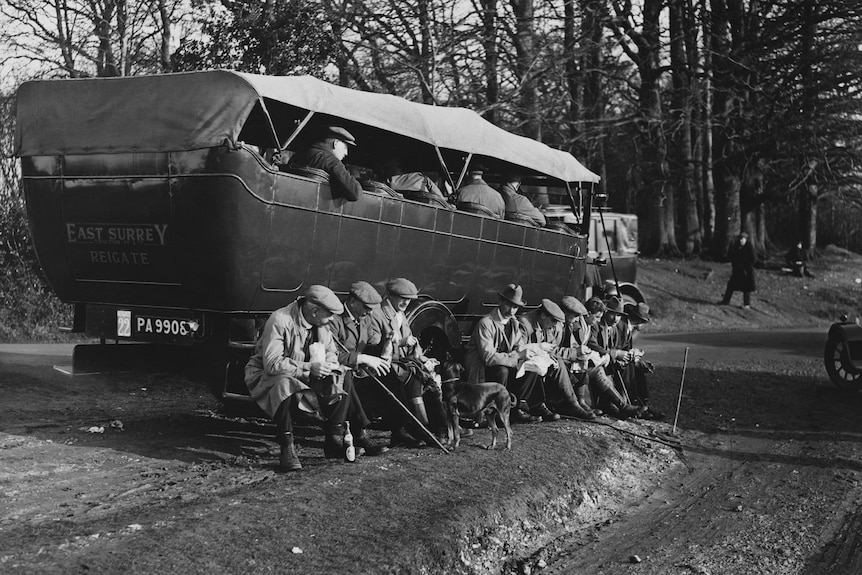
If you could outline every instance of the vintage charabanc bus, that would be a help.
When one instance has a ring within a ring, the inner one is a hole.
[[[62,301],[75,305],[74,329],[102,342],[75,347],[76,364],[128,341],[163,345],[164,349],[205,350],[226,364],[225,373],[241,369],[254,338],[253,322],[300,296],[310,284],[324,284],[344,295],[354,280],[367,280],[382,290],[389,277],[410,277],[422,294],[409,311],[410,324],[423,342],[434,350],[459,348],[473,323],[498,303],[497,291],[510,282],[522,284],[528,303],[583,292],[588,240],[591,196],[599,178],[567,153],[500,129],[469,110],[423,105],[393,96],[346,89],[309,77],[273,77],[224,71],[117,78],[33,81],[21,85],[17,98],[17,144],[32,241],[48,282]],[[569,223],[546,229],[463,211],[416,194],[389,189],[372,175],[382,159],[395,153],[406,169],[434,175],[445,188],[456,189],[469,166],[480,161],[490,182],[499,182],[505,172],[518,171],[525,183],[560,197],[573,212]],[[334,124],[347,128],[358,140],[345,162],[363,177],[365,192],[356,202],[334,195],[325,173],[289,167],[285,161],[319,127]]]

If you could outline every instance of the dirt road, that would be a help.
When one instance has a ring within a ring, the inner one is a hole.
[[[827,385],[820,358],[824,331],[647,336],[640,342],[657,366],[652,402],[670,415],[665,422],[613,422],[615,428],[572,421],[516,427],[512,452],[477,449],[487,438],[482,430],[451,456],[432,449],[399,450],[352,465],[323,460],[319,432],[308,428],[300,446],[305,471],[290,476],[274,472],[276,449],[263,420],[221,417],[205,385],[178,376],[117,374],[69,378],[50,366],[69,362],[70,346],[0,346],[0,573],[228,572],[259,573],[615,573],[656,574],[691,573],[813,574],[862,572],[858,550],[862,459],[859,394],[840,394]],[[677,436],[670,434],[685,347],[689,352]]]

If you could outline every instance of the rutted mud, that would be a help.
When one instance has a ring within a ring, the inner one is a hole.
[[[859,475],[862,465],[859,394],[841,394],[827,387],[811,332],[785,335],[667,336],[643,340],[658,367],[653,402],[670,416],[666,422],[613,422],[614,428],[573,421],[515,426],[513,451],[484,451],[486,429],[465,440],[458,452],[446,455],[436,449],[398,450],[352,465],[324,460],[320,430],[305,428],[299,445],[304,472],[286,475],[275,472],[277,449],[264,420],[222,416],[204,384],[176,376],[119,374],[69,378],[49,368],[64,361],[64,348],[42,348],[40,355],[14,346],[0,349],[0,392],[3,398],[0,437],[0,571],[14,573],[218,572],[367,573],[616,573],[746,573],[773,574],[858,573]],[[677,434],[671,432],[685,345],[691,346]]]

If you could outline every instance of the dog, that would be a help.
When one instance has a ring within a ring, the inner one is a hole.
[[[448,443],[454,449],[460,445],[460,417],[468,417],[480,423],[486,420],[491,431],[491,443],[486,447],[490,450],[496,448],[498,435],[497,418],[501,420],[506,432],[506,449],[511,449],[512,437],[509,416],[515,397],[500,383],[466,383],[462,381],[463,366],[453,361],[447,361],[441,367],[441,381],[443,393],[443,402],[447,417]]]

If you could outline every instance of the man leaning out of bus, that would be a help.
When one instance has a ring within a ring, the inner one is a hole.
[[[290,158],[289,167],[308,167],[325,170],[329,174],[330,182],[333,191],[350,201],[356,201],[362,195],[362,187],[358,180],[352,176],[343,163],[344,158],[348,155],[349,150],[348,146],[356,146],[355,137],[343,127],[335,126],[329,126],[323,132],[317,141],[311,145],[308,149],[299,151]]]
[[[335,294],[326,286],[312,285],[302,297],[287,306],[274,311],[268,319],[256,344],[254,353],[245,368],[245,381],[251,396],[266,414],[274,419],[276,426],[276,439],[281,448],[279,467],[288,472],[303,468],[295,450],[292,422],[294,409],[310,412],[320,411],[326,419],[325,426],[324,455],[328,458],[340,458],[344,456],[343,434],[345,419],[357,433],[371,423],[362,410],[352,384],[352,380],[344,380],[338,360],[337,348],[328,326],[335,314],[343,312],[343,305]]]

